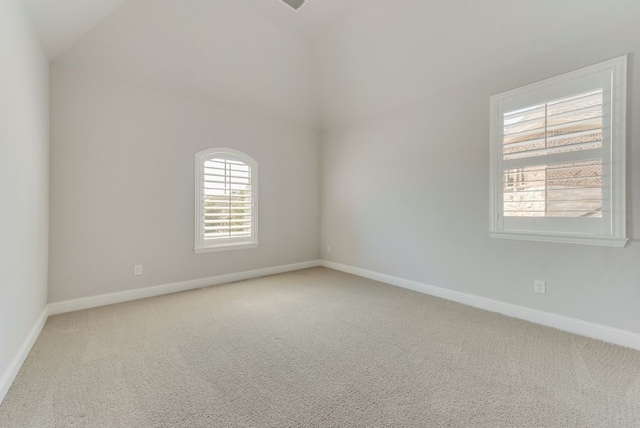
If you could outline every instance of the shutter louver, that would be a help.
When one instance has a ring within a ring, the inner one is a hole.
[[[603,91],[599,89],[505,113],[503,125],[503,212],[505,217],[602,217],[602,185]]]
[[[504,114],[504,127],[503,156],[504,160],[520,159],[520,158],[592,149],[598,149],[602,147],[602,90],[598,90],[508,113]]]
[[[253,207],[251,183],[251,168],[242,162],[226,159],[214,158],[204,162],[204,192],[202,208],[202,216],[204,235],[205,240],[213,239],[250,237],[252,233],[252,213]]]

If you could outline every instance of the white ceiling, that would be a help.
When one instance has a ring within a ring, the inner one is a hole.
[[[296,12],[279,0],[234,0],[247,7],[247,9],[259,14],[309,43],[314,43],[329,31],[333,25],[340,22],[342,18],[349,15],[357,4],[366,2],[366,0],[309,0],[301,9]]]
[[[211,103],[291,124],[318,127],[319,119],[312,45],[363,0],[311,0],[297,12],[278,0],[25,0],[52,64],[169,93],[197,101]]]
[[[313,10],[326,10],[321,5],[336,13],[337,5],[326,0],[313,0],[297,13],[276,0],[126,0],[123,4],[54,60],[53,64],[165,92],[196,101],[209,103],[291,124],[316,127],[318,123],[313,56],[309,38],[319,33],[329,18],[319,12],[318,19],[313,18]],[[295,21],[306,16],[314,29],[298,28]]]
[[[50,59],[54,59],[80,39],[125,2],[132,2],[137,0],[24,0],[36,26],[46,51]],[[310,0],[297,13],[279,0],[232,0],[236,3],[272,22],[308,43],[312,43],[322,37],[340,17],[348,13],[353,6],[364,0]],[[190,0],[172,0],[177,5],[186,3]],[[216,4],[216,0],[210,2]]]
[[[46,52],[50,59],[55,58],[94,27],[103,19],[121,5],[126,0],[24,0],[34,22]]]
[[[351,118],[371,116],[421,98],[434,91],[605,31],[615,31],[623,22],[640,17],[640,0],[540,0],[533,2],[506,0],[311,0],[296,13],[279,0],[24,0],[29,7],[48,54],[54,64],[108,78],[297,125],[319,127]]]
[[[623,27],[640,23],[640,0],[541,0],[531,1],[509,0],[369,0],[343,20],[315,45],[320,88],[319,92],[323,127],[334,128],[343,123],[373,117],[386,111],[410,105],[446,88],[469,81],[525,60],[577,43],[591,43],[594,51],[599,50],[607,55],[625,55],[624,48],[611,46],[604,48],[590,39],[600,34],[621,32]],[[557,74],[571,70],[562,68],[565,62],[558,62]],[[589,65],[576,59],[581,66]],[[601,61],[611,57],[601,56]]]

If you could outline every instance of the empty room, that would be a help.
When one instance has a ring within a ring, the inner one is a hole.
[[[0,427],[553,427],[640,428],[640,3],[636,0],[393,0],[0,0]]]

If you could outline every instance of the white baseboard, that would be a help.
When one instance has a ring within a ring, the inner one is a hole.
[[[635,349],[640,350],[640,334],[601,325],[490,299],[433,286],[397,277],[324,260],[315,260],[306,262],[266,268],[138,289],[54,303],[50,303],[42,312],[7,371],[0,380],[0,404],[2,402],[40,333],[49,315],[53,315],[144,298],[254,278],[321,266],[367,278],[482,309],[529,321],[561,330]]]
[[[49,303],[49,314],[54,315],[103,306],[118,303],[195,289],[265,276],[320,266],[319,259],[305,262],[259,269],[204,278],[167,284],[124,291],[53,303]]]
[[[433,286],[418,282],[329,261],[321,260],[321,266],[386,283],[470,306],[524,320],[580,335],[601,340],[610,343],[634,349],[640,350],[640,334],[635,333],[573,318],[554,314],[508,303],[442,288]]]
[[[9,367],[0,380],[0,404],[3,401],[12,384],[40,333],[48,317],[48,307],[44,306],[42,312],[23,343],[17,354],[12,361]]]

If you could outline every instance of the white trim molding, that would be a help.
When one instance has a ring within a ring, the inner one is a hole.
[[[45,324],[48,317],[48,306],[45,306],[37,320],[7,370],[0,379],[0,402],[1,404],[29,354]]]
[[[493,238],[513,240],[523,240],[543,242],[550,242],[574,244],[594,245],[601,246],[607,246],[621,248],[625,247],[628,241],[628,238],[588,237],[590,236],[564,234],[561,236],[554,236],[547,234],[540,234],[533,232],[523,232],[517,233],[500,231],[498,232],[491,232],[490,235]]]
[[[179,282],[124,291],[93,296],[52,303],[49,304],[49,314],[54,315],[87,309],[146,298],[201,288],[271,275],[320,266],[320,260],[310,261],[253,270]]]
[[[640,350],[640,334],[607,326],[512,304],[443,288],[430,285],[419,282],[325,260],[322,260],[321,265],[328,268],[359,276],[452,301],[473,307],[528,321],[571,333],[634,349]]]

